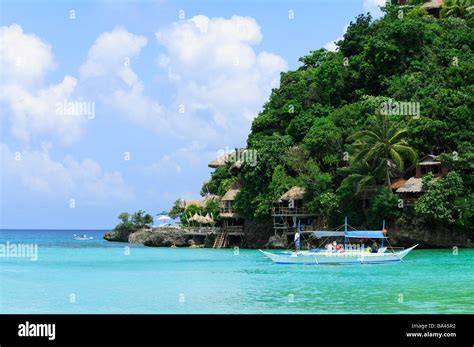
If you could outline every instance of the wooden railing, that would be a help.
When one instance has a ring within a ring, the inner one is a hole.
[[[272,210],[272,215],[312,215],[309,211],[304,208],[300,207],[291,208],[287,207],[273,207]]]
[[[243,226],[229,226],[225,227],[187,227],[183,229],[188,233],[197,234],[201,234],[214,233],[216,234],[224,232],[229,233],[239,233],[243,232]]]
[[[188,227],[184,228],[185,231],[189,233],[201,233],[203,234],[220,232],[221,228],[219,227],[206,227],[202,226],[204,227]]]
[[[235,209],[231,207],[220,207],[220,213],[235,213]]]

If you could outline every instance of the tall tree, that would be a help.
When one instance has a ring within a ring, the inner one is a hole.
[[[353,161],[357,163],[364,161],[371,163],[382,159],[384,164],[385,178],[387,184],[390,188],[390,159],[402,170],[404,169],[404,160],[407,159],[414,164],[417,160],[417,155],[414,149],[408,145],[404,138],[407,133],[407,129],[400,128],[385,115],[379,114],[371,124],[370,129],[361,130],[348,137],[348,141],[355,141],[353,145],[356,151]]]
[[[454,16],[463,18],[470,12],[474,10],[474,2],[471,0],[445,0],[440,13],[440,17],[447,17]]]

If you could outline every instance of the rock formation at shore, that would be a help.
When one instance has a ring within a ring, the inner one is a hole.
[[[427,229],[422,220],[413,218],[410,222],[402,219],[389,232],[390,243],[394,246],[401,246],[408,247],[418,243],[420,248],[450,248],[455,246],[460,247],[474,247],[473,234],[457,232],[441,227]],[[174,228],[152,228],[154,229],[125,230],[115,229],[105,233],[103,238],[108,241],[138,243],[151,247],[175,247],[212,248],[216,235],[211,233],[199,235],[191,234],[182,229]],[[228,247],[260,248],[285,249],[290,246],[287,236],[275,236],[269,222],[258,223],[247,221],[244,230],[243,243],[239,243],[235,240],[229,239]]]
[[[474,235],[470,233],[456,231],[439,225],[435,227],[428,229],[421,218],[413,218],[409,220],[403,218],[398,221],[394,228],[390,230],[389,234],[390,242],[393,246],[399,246],[408,247],[418,243],[421,248],[451,248],[455,246],[460,247],[474,247]]]
[[[123,242],[138,244],[140,243],[146,246],[155,247],[211,247],[215,236],[210,234],[196,235],[190,235],[184,230],[176,228],[155,228],[151,229],[141,229],[134,231],[123,232],[123,230],[117,230],[115,229],[104,234],[104,239],[108,241]]]

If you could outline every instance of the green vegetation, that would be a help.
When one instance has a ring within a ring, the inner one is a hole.
[[[114,228],[117,229],[122,230],[135,231],[144,228],[149,228],[153,223],[153,216],[149,214],[145,213],[145,211],[139,210],[131,215],[127,212],[123,212],[117,217],[121,222]]]
[[[474,2],[471,0],[445,0],[442,8],[440,14],[443,17],[454,16],[464,18],[466,15],[474,10]]]
[[[472,142],[474,135],[474,54],[474,16],[470,8],[470,0],[447,0],[440,18],[434,17],[421,8],[422,1],[412,1],[410,6],[387,5],[383,19],[373,21],[370,15],[360,15],[349,26],[335,53],[319,49],[300,59],[301,67],[281,74],[280,87],[275,89],[254,121],[247,142],[247,148],[257,150],[257,165],[243,164],[241,172],[242,188],[236,197],[235,206],[240,214],[255,220],[268,219],[273,201],[288,188],[297,185],[306,188],[305,207],[319,215],[326,225],[338,225],[346,214],[354,226],[379,226],[383,217],[393,224],[405,211],[398,206],[398,198],[389,187],[391,177],[409,178],[414,175],[416,161],[428,154],[437,154],[452,173],[437,181],[425,179],[426,192],[406,218],[420,218],[429,224],[441,223],[453,228],[474,230],[474,177],[473,173],[474,149]],[[227,168],[218,168],[203,188],[204,192],[222,195],[233,181]],[[367,198],[363,198],[363,193],[369,185],[376,190]],[[414,103],[414,109],[404,109],[399,102]]]
[[[219,214],[220,208],[218,200],[211,199],[207,200],[204,206],[198,206],[195,204],[190,204],[184,208],[182,199],[177,199],[168,214],[172,219],[179,218],[182,226],[184,227],[191,226],[195,226],[203,224],[195,221],[190,221],[190,218],[197,214],[203,216],[208,215],[215,221],[207,224],[211,226],[215,224],[219,219]]]
[[[380,164],[385,172],[386,183],[389,188],[391,183],[390,176],[390,158],[395,163],[400,170],[404,170],[404,157],[409,158],[412,163],[416,163],[417,155],[414,149],[408,146],[406,142],[403,138],[407,133],[407,129],[399,127],[398,123],[392,122],[386,115],[379,115],[372,123],[370,129],[361,130],[348,137],[347,141],[356,140],[352,145],[356,152],[354,159],[355,165],[367,163],[374,163],[377,168]]]
[[[451,172],[437,182],[434,182],[431,173],[423,178],[423,184],[426,188],[426,192],[421,198],[417,200],[415,207],[417,213],[430,219],[434,222],[440,222],[450,224],[466,225],[469,218],[472,218],[472,192],[470,199],[463,196],[464,191],[463,182],[460,175],[455,172]]]

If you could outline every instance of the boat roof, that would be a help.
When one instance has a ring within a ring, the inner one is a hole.
[[[340,231],[313,231],[313,235],[317,238],[328,237],[332,237],[343,236],[351,238],[387,238],[381,230],[356,230],[354,231],[346,231],[348,232]]]

